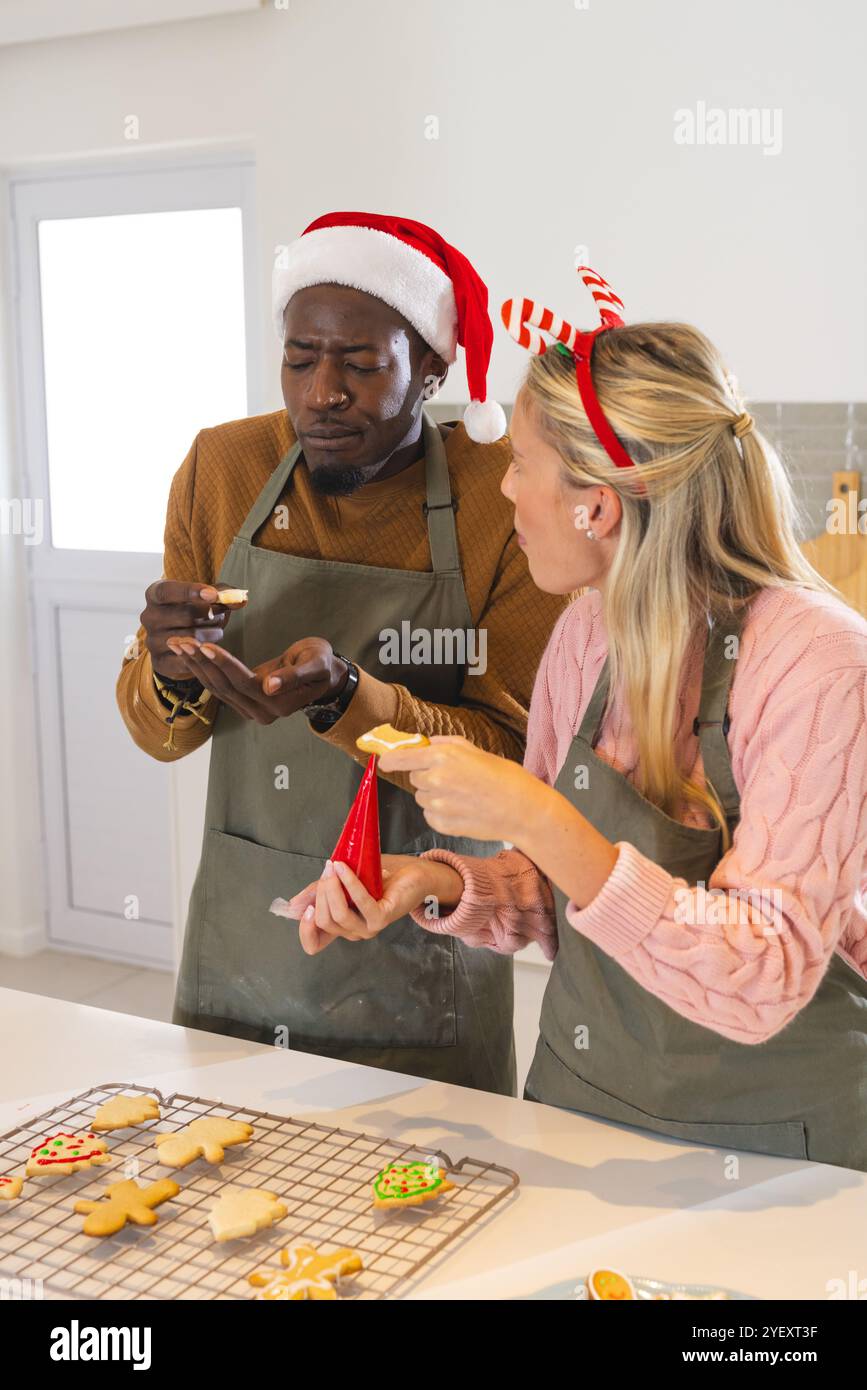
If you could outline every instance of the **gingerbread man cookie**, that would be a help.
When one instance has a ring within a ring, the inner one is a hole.
[[[454,1188],[455,1184],[447,1180],[445,1170],[436,1166],[434,1162],[415,1162],[403,1164],[395,1162],[389,1165],[378,1173],[373,1181],[373,1206],[380,1208],[392,1208],[417,1205],[431,1200]]]
[[[257,1188],[243,1189],[230,1187],[223,1191],[212,1209],[208,1218],[215,1240],[221,1242],[255,1234],[259,1230],[269,1227],[287,1215],[287,1208],[274,1193]]]
[[[138,1126],[147,1121],[160,1118],[159,1104],[154,1097],[122,1094],[113,1097],[99,1107],[91,1126],[92,1130],[103,1131]]]
[[[83,1134],[59,1132],[46,1138],[34,1148],[26,1165],[26,1175],[31,1176],[58,1175],[68,1176],[79,1170],[110,1162],[106,1152],[107,1143],[90,1131]]]
[[[111,1235],[122,1229],[129,1222],[138,1225],[154,1225],[158,1219],[152,1208],[179,1194],[181,1188],[171,1179],[161,1179],[143,1188],[134,1180],[121,1181],[108,1186],[104,1197],[97,1200],[78,1200],[74,1206],[75,1213],[87,1214],[82,1229],[85,1234],[98,1237]]]
[[[19,1176],[0,1176],[0,1200],[10,1201],[19,1197],[23,1187],[23,1179]]]
[[[253,1125],[220,1117],[203,1117],[193,1121],[186,1127],[174,1133],[157,1134],[154,1138],[159,1151],[159,1162],[166,1166],[178,1168],[186,1166],[200,1155],[210,1164],[220,1164],[223,1160],[225,1147],[247,1142],[253,1134]]]
[[[302,1244],[280,1251],[280,1260],[284,1268],[279,1271],[256,1272],[248,1276],[249,1282],[262,1290],[254,1299],[271,1301],[336,1300],[337,1294],[335,1283],[341,1276],[356,1273],[364,1267],[357,1251],[344,1248],[321,1255],[315,1247]]]

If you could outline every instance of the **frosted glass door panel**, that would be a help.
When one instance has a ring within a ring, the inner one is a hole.
[[[39,224],[39,255],[49,474],[53,547],[68,549],[161,553],[170,480],[200,429],[247,415],[244,279],[241,209],[223,208],[42,220]]]

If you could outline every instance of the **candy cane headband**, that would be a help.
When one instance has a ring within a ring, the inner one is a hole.
[[[635,467],[634,463],[618,440],[599,403],[592,380],[591,365],[593,346],[597,336],[608,329],[625,325],[618,311],[624,308],[623,303],[606,281],[588,266],[579,266],[578,273],[591,292],[600,314],[601,324],[593,330],[580,332],[537,301],[513,298],[506,300],[501,307],[501,317],[508,332],[522,346],[537,355],[544,353],[549,345],[541,332],[550,333],[556,341],[553,346],[563,348],[574,357],[577,383],[583,406],[598,440],[617,467]]]

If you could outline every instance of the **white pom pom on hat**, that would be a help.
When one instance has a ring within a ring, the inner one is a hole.
[[[358,212],[334,212],[314,220],[287,249],[286,255],[275,263],[272,282],[272,304],[275,328],[282,342],[283,315],[290,298],[300,289],[325,282],[345,285],[370,293],[386,302],[410,322],[425,341],[449,364],[455,361],[458,344],[464,348],[470,401],[463,418],[468,437],[479,443],[493,443],[506,432],[506,417],[499,403],[487,399],[486,380],[494,331],[487,311],[488,289],[466,257],[427,225],[405,218]]]
[[[479,401],[474,399],[467,407],[464,413],[463,420],[466,431],[470,438],[479,443],[491,443],[501,438],[506,432],[507,421],[502,407],[498,402],[491,400]]]

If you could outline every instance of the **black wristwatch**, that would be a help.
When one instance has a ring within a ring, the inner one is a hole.
[[[341,690],[335,695],[323,697],[305,706],[304,711],[313,730],[320,733],[327,732],[343,715],[351,702],[359,682],[359,670],[350,659],[335,651],[333,655],[347,665],[347,678]]]

